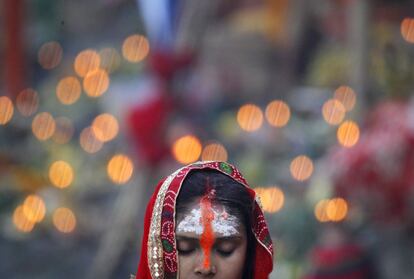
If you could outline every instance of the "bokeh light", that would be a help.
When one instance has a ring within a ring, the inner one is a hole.
[[[330,220],[327,214],[327,210],[326,210],[329,203],[329,199],[325,199],[318,202],[315,207],[314,212],[316,219],[320,222],[327,222]]]
[[[101,141],[105,142],[109,141],[113,139],[117,136],[119,129],[118,121],[117,120],[113,115],[106,113],[97,116],[94,120],[91,126],[92,129],[95,134],[96,138],[97,138]]]
[[[91,49],[81,51],[75,58],[74,67],[75,71],[79,76],[84,77],[90,72],[96,70],[100,67],[100,58],[99,54],[95,51]]]
[[[322,111],[323,118],[324,118],[326,122],[332,125],[338,125],[343,120],[345,116],[346,110],[343,104],[339,101],[335,99],[329,99],[323,104]]]
[[[83,86],[87,95],[90,97],[98,97],[105,93],[107,91],[110,82],[109,77],[105,70],[100,69],[96,69],[98,70],[91,71],[86,75],[83,81]]]
[[[335,90],[334,94],[334,98],[342,103],[342,104],[347,112],[353,109],[355,105],[356,101],[356,95],[353,89],[347,86],[340,86]]]
[[[35,222],[30,221],[25,215],[23,211],[23,207],[24,206],[20,205],[15,210],[12,217],[13,223],[15,226],[19,231],[27,233],[32,231],[34,227],[35,223]]]
[[[109,177],[114,183],[119,184],[123,184],[129,181],[133,173],[134,167],[131,159],[127,156],[123,154],[118,154],[114,156],[113,156],[108,163],[107,168],[107,172]]]
[[[44,219],[46,211],[46,207],[44,202],[39,196],[35,195],[29,195],[24,201],[22,206],[23,210],[23,213],[28,220],[35,223],[40,222]]]
[[[42,113],[37,114],[34,118],[32,122],[32,130],[36,138],[42,141],[49,139],[54,133],[55,131],[56,125],[55,121],[53,117],[50,113],[46,112],[42,112]]]
[[[57,208],[53,214],[53,223],[57,230],[58,230],[63,233],[69,233],[73,231],[75,229],[76,225],[76,218],[73,212],[68,208]]]
[[[61,161],[56,161],[52,163],[49,169],[49,178],[51,183],[55,186],[59,188],[65,188],[69,186],[73,181],[74,177],[74,173],[73,169],[69,163],[59,160]]]
[[[120,65],[121,61],[121,59],[120,55],[116,49],[112,48],[105,48],[100,51],[99,52],[101,62],[100,64],[100,68],[105,70],[107,73],[111,73],[118,69]]]
[[[281,127],[285,126],[288,122],[290,118],[290,109],[288,105],[284,102],[279,100],[274,100],[268,104],[266,108],[265,113],[266,118],[270,125],[277,127]]]
[[[55,119],[56,128],[52,138],[56,143],[63,144],[69,142],[72,137],[74,133],[74,127],[72,122],[69,118],[63,117],[59,117]]]
[[[76,77],[71,76],[61,79],[59,82],[56,89],[56,93],[59,100],[62,104],[69,105],[75,103],[79,98],[81,94],[81,89],[82,91],[81,85],[79,81]]]
[[[261,204],[262,202],[262,196],[265,191],[265,188],[263,187],[257,187],[253,189],[255,191],[257,196],[259,196]]]
[[[344,199],[340,198],[336,198],[329,200],[329,201],[326,207],[326,214],[329,219],[330,220],[336,222],[342,221],[347,216],[348,210],[348,205],[346,201]]]
[[[83,150],[84,149],[86,152],[91,153],[95,153],[99,151],[102,147],[103,146],[103,142],[96,137],[96,133],[93,131],[91,127],[85,127],[87,128],[83,129],[80,135],[80,144]]]
[[[406,41],[410,43],[414,43],[414,18],[410,18],[406,17],[408,18],[404,18],[401,24],[401,32],[402,36]]]
[[[202,152],[201,157],[203,161],[227,161],[228,157],[228,154],[225,148],[222,144],[218,143],[210,143],[205,146]]]
[[[49,70],[54,68],[60,64],[62,58],[63,50],[61,46],[58,42],[54,41],[50,42],[44,43],[40,48],[38,52],[38,61],[41,66],[45,69]]]
[[[262,126],[263,120],[263,114],[260,108],[257,106],[253,104],[246,104],[241,107],[238,111],[237,116],[237,121],[240,127],[244,130],[250,132],[254,131],[258,129]]]
[[[273,213],[277,212],[283,207],[284,203],[284,199],[285,199],[283,191],[279,188],[277,187],[273,187],[265,188],[259,187],[254,189],[260,198],[263,208],[264,211],[269,213]]]
[[[179,162],[183,164],[187,164],[197,161],[200,156],[202,150],[202,146],[199,139],[194,136],[190,135],[186,135],[176,140],[173,145],[172,149],[172,153],[175,159]]]
[[[339,143],[345,147],[351,147],[353,146],[357,143],[359,139],[360,131],[358,126],[355,122],[351,121],[344,121],[339,127],[337,131],[337,138]]]
[[[22,115],[27,117],[32,115],[37,111],[39,104],[39,98],[38,94],[35,90],[31,88],[28,88],[23,90],[17,95],[16,100],[16,105],[17,109]]]
[[[0,125],[4,125],[8,123],[11,119],[13,115],[14,111],[14,109],[12,101],[6,96],[1,96],[0,99]]]
[[[293,159],[290,165],[290,171],[293,178],[299,181],[303,181],[308,179],[312,174],[314,169],[312,160],[308,157],[304,155],[300,155]]]
[[[128,37],[124,40],[122,47],[122,54],[125,59],[130,62],[135,63],[142,61],[148,54],[150,50],[150,47],[149,42],[145,37],[141,35],[136,34]]]

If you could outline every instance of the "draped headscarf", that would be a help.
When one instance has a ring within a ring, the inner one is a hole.
[[[252,190],[237,168],[228,163],[224,162],[208,161],[210,162],[198,162],[182,167],[166,178],[160,181],[155,190],[148,204],[145,215],[143,240],[142,238],[141,254],[136,279],[155,279],[159,278],[172,279],[179,279],[178,260],[178,256],[175,238],[175,228],[176,200],[183,182],[188,174],[194,170],[216,170],[228,176],[245,187],[254,202],[253,213],[253,218],[251,226],[255,241],[254,278],[255,279],[267,279],[273,267],[273,245],[260,203],[260,201],[254,190]]]

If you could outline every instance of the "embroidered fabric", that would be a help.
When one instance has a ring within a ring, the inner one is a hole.
[[[256,242],[255,247],[256,252],[254,274],[254,279],[267,279],[273,267],[273,245],[260,203],[259,199],[238,170],[231,164],[224,162],[208,161],[210,162],[198,162],[183,167],[179,169],[158,184],[155,191],[148,204],[145,216],[144,231],[141,253],[136,279],[155,279],[159,278],[172,279],[179,279],[177,250],[175,239],[175,226],[176,200],[184,179],[192,170],[211,169],[219,171],[245,186],[255,203],[253,214],[252,230],[254,234]]]

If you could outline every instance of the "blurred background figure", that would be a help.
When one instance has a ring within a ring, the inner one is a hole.
[[[324,229],[319,236],[319,244],[312,250],[310,255],[311,263],[309,274],[303,278],[312,279],[327,278],[336,279],[343,278],[356,279],[363,278],[367,279],[374,278],[379,278],[374,273],[370,260],[370,257],[362,246],[356,242],[352,241],[343,228],[338,226],[328,225]]]
[[[359,278],[349,274],[358,274],[364,278],[413,278],[414,250],[414,176],[412,171],[414,160],[414,7],[412,1],[367,0],[355,1],[331,0],[211,0],[104,0],[98,1],[4,0],[0,6],[1,23],[0,44],[0,176],[0,275],[9,278],[126,278],[135,271],[142,232],[145,206],[158,180],[181,166],[201,160],[227,161],[238,166],[261,198],[276,252],[275,266],[270,278]]]

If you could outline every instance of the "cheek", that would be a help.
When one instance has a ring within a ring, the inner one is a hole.
[[[194,259],[194,257],[190,257],[180,256],[179,254],[178,258],[180,274],[180,279],[184,279],[188,278],[189,275],[193,273]]]

